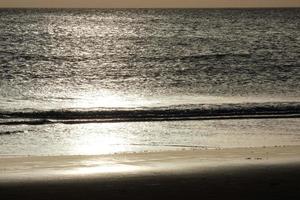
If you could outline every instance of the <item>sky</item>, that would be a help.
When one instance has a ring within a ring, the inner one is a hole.
[[[185,7],[190,7],[194,8],[201,7],[199,8],[208,7],[300,7],[300,0],[0,0],[0,7],[68,7],[72,8],[76,7],[101,8],[118,8],[122,7],[129,8],[145,7],[148,8],[150,7],[155,8],[159,7],[163,8],[167,7],[171,8],[178,7],[180,8]]]

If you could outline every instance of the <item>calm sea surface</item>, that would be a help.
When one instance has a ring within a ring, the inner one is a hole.
[[[205,117],[212,118],[230,116],[251,118],[255,115],[279,116],[283,115],[300,115],[300,9],[203,10],[199,9],[134,9],[112,10],[98,9],[94,10],[54,9],[0,9],[0,155],[31,155],[98,154],[189,148],[215,148],[286,145],[300,145],[300,118],[208,120],[183,121],[179,119],[201,118]],[[164,121],[176,118],[180,121]],[[95,123],[82,123],[86,121]]]

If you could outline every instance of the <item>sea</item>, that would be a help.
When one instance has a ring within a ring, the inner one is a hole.
[[[300,145],[300,9],[293,9],[0,9],[0,156],[21,155],[31,156],[44,155],[95,155],[173,150]]]

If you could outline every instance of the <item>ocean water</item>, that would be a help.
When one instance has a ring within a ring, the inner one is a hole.
[[[220,148],[285,145],[300,145],[300,10],[296,9],[117,9],[0,9],[0,155],[40,155],[105,154],[125,152],[153,151],[189,148]]]

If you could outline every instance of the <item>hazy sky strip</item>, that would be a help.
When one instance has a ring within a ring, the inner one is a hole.
[[[0,0],[0,7],[83,7],[94,8],[98,7],[103,8],[115,8],[124,7],[126,8],[131,7],[136,8],[140,7],[151,8],[151,7],[155,8],[160,7],[164,8],[169,7],[169,8],[180,7],[178,8],[186,7],[190,7],[194,8],[201,7],[199,8],[208,7],[300,7],[300,0]]]

